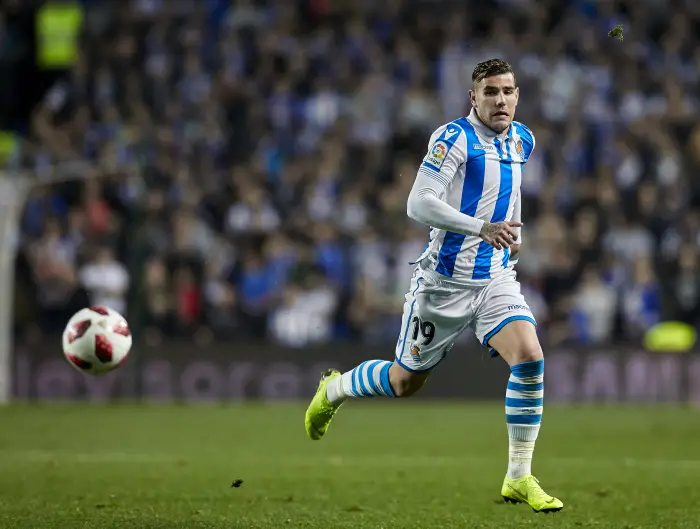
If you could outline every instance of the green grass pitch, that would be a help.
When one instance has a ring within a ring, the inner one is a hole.
[[[171,407],[107,406],[19,406],[0,409],[0,528],[113,528],[248,528],[411,528],[552,528],[675,529],[700,528],[700,411],[670,407],[546,407],[534,468],[545,489],[565,501],[565,510],[554,515],[535,514],[527,507],[502,504],[499,493],[506,466],[507,443],[502,404],[382,402],[377,401],[346,404],[322,442],[308,441],[303,428],[303,404]],[[230,487],[236,478],[244,481],[239,488]]]

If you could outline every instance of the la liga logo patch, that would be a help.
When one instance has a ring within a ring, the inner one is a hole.
[[[443,142],[439,141],[436,142],[431,151],[431,156],[439,160],[443,160],[447,152],[447,145]]]
[[[440,140],[435,142],[426,155],[423,162],[434,170],[439,171],[446,158],[448,151],[448,146],[444,141]]]

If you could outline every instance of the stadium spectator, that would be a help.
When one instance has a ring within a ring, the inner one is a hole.
[[[337,339],[393,342],[412,259],[421,252],[428,235],[405,216],[405,199],[434,127],[465,112],[471,68],[484,57],[503,56],[515,66],[521,88],[520,115],[537,134],[537,147],[524,173],[524,244],[518,270],[545,337],[551,341],[636,339],[652,322],[678,317],[699,326],[698,259],[700,224],[700,128],[697,117],[700,13],[694,1],[497,1],[471,4],[468,17],[460,2],[294,2],[285,0],[181,1],[137,0],[117,3],[86,1],[80,52],[65,75],[54,84],[37,107],[17,159],[46,183],[31,192],[22,221],[21,267],[19,293],[35,292],[34,313],[43,322],[74,304],[94,250],[106,244],[115,248],[131,279],[126,312],[134,328],[149,326],[165,333],[209,327],[218,336],[268,339],[292,346]],[[606,31],[619,22],[626,27],[625,41],[609,40]],[[124,287],[126,272],[113,262],[111,271]],[[84,285],[101,300],[95,279]],[[89,164],[88,171],[65,164],[76,160]]]
[[[126,313],[126,296],[129,283],[129,275],[125,266],[116,260],[110,248],[101,248],[94,259],[87,262],[79,271],[80,282],[87,291],[92,305],[108,306],[121,313]]]

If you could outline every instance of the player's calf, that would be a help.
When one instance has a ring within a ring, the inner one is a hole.
[[[363,363],[329,382],[327,388],[327,398],[333,405],[338,405],[348,398],[358,398],[379,396],[397,398],[405,398],[414,394],[424,385],[429,373],[412,373],[395,363],[381,360],[370,360]]]
[[[402,398],[409,397],[417,393],[424,385],[429,375],[429,372],[411,372],[405,369],[397,363],[393,363],[389,371],[391,385],[394,389],[395,396]]]

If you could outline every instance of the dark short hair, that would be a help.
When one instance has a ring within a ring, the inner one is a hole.
[[[475,84],[488,77],[511,73],[515,80],[515,75],[512,67],[509,63],[502,59],[494,58],[478,63],[474,69],[472,75],[472,82]]]

